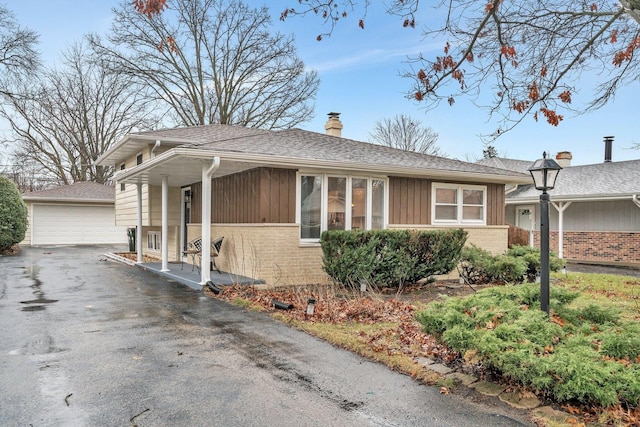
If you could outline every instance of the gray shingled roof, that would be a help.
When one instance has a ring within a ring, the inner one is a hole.
[[[240,153],[247,153],[269,157],[283,157],[299,160],[302,166],[305,160],[320,160],[330,162],[339,162],[378,167],[412,167],[446,171],[475,173],[509,177],[521,175],[512,171],[451,159],[412,152],[298,129],[272,131],[215,125],[192,128],[184,128],[144,133],[148,136],[177,138],[181,137],[202,142],[185,144],[185,147],[215,150],[219,152]]]
[[[620,162],[607,162],[596,164],[572,166],[564,168],[559,172],[555,188],[549,192],[552,199],[560,200],[564,198],[603,198],[636,194],[640,194],[640,159]],[[540,192],[531,185],[520,185],[517,189],[506,194],[507,201],[522,199],[534,199],[539,197]],[[514,167],[518,165],[524,165],[525,161],[504,159],[500,159],[504,167]]]
[[[23,200],[32,201],[64,201],[87,202],[114,202],[115,198],[115,187],[92,182],[78,182],[73,184],[56,187],[40,191],[25,193],[22,194]]]
[[[478,164],[519,172],[529,174],[528,169],[535,162],[527,160],[520,160],[504,158],[496,157],[492,157],[494,158],[482,159],[476,162]]]
[[[166,138],[171,139],[178,139],[191,140],[196,143],[220,141],[227,141],[257,135],[265,135],[275,132],[267,130],[252,128],[248,128],[239,126],[219,125],[208,125],[174,128],[151,131],[146,131],[129,134],[132,136],[148,136],[160,139]]]

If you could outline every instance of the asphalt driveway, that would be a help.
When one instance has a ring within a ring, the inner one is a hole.
[[[206,426],[512,426],[521,425],[523,414],[498,404],[476,404],[469,398],[441,395],[437,388],[422,386],[407,377],[271,320],[268,315],[244,311],[153,273],[107,260],[102,254],[118,249],[94,246],[86,247],[25,248],[18,256],[0,258],[0,426]]]

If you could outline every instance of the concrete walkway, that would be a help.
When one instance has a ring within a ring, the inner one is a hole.
[[[136,263],[128,259],[112,253],[108,253],[104,255],[112,260],[136,266],[142,269],[171,279],[197,290],[203,289],[200,283],[201,278],[200,273],[192,264],[186,263],[168,263],[169,271],[163,273],[161,262]],[[231,285],[235,284],[250,285],[265,284],[265,280],[251,278],[241,275],[221,271],[220,273],[214,270],[210,272],[211,282],[216,285]]]

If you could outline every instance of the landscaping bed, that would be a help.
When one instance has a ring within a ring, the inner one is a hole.
[[[555,395],[552,387],[543,387],[537,381],[522,381],[511,372],[503,372],[483,354],[447,344],[440,333],[428,334],[416,317],[418,313],[424,313],[430,303],[456,300],[475,295],[482,290],[505,292],[509,286],[469,286],[451,282],[439,282],[430,284],[406,286],[401,293],[383,289],[379,292],[363,294],[337,286],[305,286],[259,290],[245,286],[224,287],[221,293],[215,295],[205,288],[205,292],[209,295],[249,309],[269,312],[277,319],[363,356],[380,362],[425,383],[440,386],[443,393],[455,393],[462,390],[456,382],[435,373],[419,362],[427,358],[449,366],[460,372],[473,374],[479,378],[501,383],[510,390],[524,396],[536,394],[541,400],[564,410],[572,425],[640,425],[637,402],[629,402],[628,396],[635,396],[634,392],[620,394],[622,400],[618,401],[615,393],[609,393],[601,406],[597,396],[589,395],[584,399],[570,397],[563,399]],[[607,317],[615,307],[619,312],[618,321],[623,324],[640,322],[640,279],[630,277],[573,273],[566,276],[554,274],[552,290],[561,289],[566,293],[579,293],[571,302],[582,316],[602,317],[599,326],[580,326],[584,328],[602,328],[615,319]],[[605,355],[595,362],[597,366],[612,366],[625,376],[640,369],[640,355],[636,358],[619,353],[615,357]],[[567,326],[567,313],[552,300],[551,331],[566,329],[568,336],[576,334]],[[527,355],[529,362],[544,361],[542,357],[562,353],[553,345],[544,345]],[[502,322],[500,310],[493,307],[494,313],[483,324],[470,329],[494,331]],[[316,299],[313,317],[305,314],[309,298]],[[294,306],[289,310],[279,310],[274,307],[274,300]],[[536,284],[510,286],[515,289],[535,289]],[[536,312],[540,309],[533,303],[520,311]],[[550,335],[551,341],[563,339],[555,332]],[[602,305],[602,309],[584,308],[595,303]],[[599,346],[588,339],[586,349]],[[442,305],[436,308],[443,316],[447,308]],[[607,344],[612,347],[625,345],[623,341]],[[558,373],[554,381],[563,382],[562,373]],[[600,334],[592,340],[604,340]],[[583,363],[574,359],[569,364]]]

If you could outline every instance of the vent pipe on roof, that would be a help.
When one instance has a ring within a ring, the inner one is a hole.
[[[329,119],[325,125],[326,135],[341,137],[341,130],[343,129],[343,125],[339,118],[340,114],[341,113],[333,112],[328,113]]]
[[[614,136],[605,136],[604,139],[605,145],[605,149],[604,162],[611,162],[612,160],[612,145],[614,138]]]

